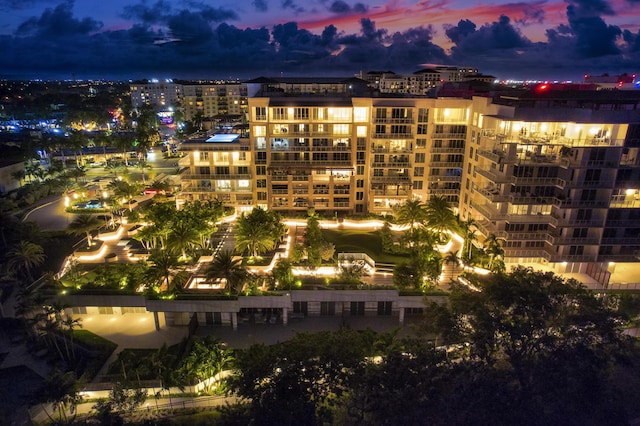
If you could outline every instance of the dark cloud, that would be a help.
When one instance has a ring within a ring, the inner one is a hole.
[[[282,9],[290,9],[294,11],[297,14],[303,13],[305,11],[304,7],[294,4],[296,3],[292,0],[282,0],[281,5]]]
[[[18,35],[33,35],[44,38],[54,38],[66,36],[71,36],[82,35],[99,30],[104,24],[90,18],[85,18],[81,20],[74,19],[72,15],[73,1],[68,1],[58,5],[53,9],[47,8],[39,18],[31,18],[20,25],[17,31]]]
[[[457,26],[445,26],[445,33],[448,38],[453,42],[457,44],[465,37],[475,32],[476,28],[476,24],[469,20],[465,19],[459,21]]]
[[[313,33],[292,22],[276,25],[271,28],[238,28],[230,24],[239,17],[229,9],[212,7],[198,0],[140,2],[124,9],[123,15],[135,22],[131,28],[119,30],[104,30],[101,22],[73,15],[73,2],[65,1],[22,23],[14,36],[0,36],[4,52],[0,57],[0,70],[27,73],[31,76],[63,78],[82,77],[138,78],[142,77],[213,78],[233,76],[251,78],[261,75],[297,75],[306,74],[351,75],[361,70],[387,69],[402,73],[417,71],[425,63],[433,63],[477,66],[482,72],[502,77],[562,78],[572,73],[577,78],[583,74],[634,72],[640,62],[640,32],[623,31],[604,22],[613,11],[603,0],[569,0],[566,23],[546,31],[547,42],[533,43],[520,33],[520,27],[543,17],[538,10],[539,3],[532,3],[522,20],[514,22],[504,15],[492,23],[479,26],[467,19],[445,26],[445,34],[454,44],[449,54],[433,42],[434,29],[428,25],[391,33],[368,18],[361,19],[359,31],[352,33],[341,32],[335,25],[327,25],[320,34]],[[319,2],[337,13],[358,14],[367,8],[359,2],[351,6],[343,0]],[[297,0],[279,0],[278,5],[288,8],[307,3]],[[156,44],[168,34],[179,41]],[[267,0],[255,0],[253,6],[268,8]]]
[[[452,50],[454,57],[461,57],[465,55],[470,55],[485,54],[490,51],[501,50],[501,51],[527,47],[532,43],[525,37],[520,34],[519,30],[512,25],[509,18],[503,15],[499,18],[498,22],[495,22],[481,26],[478,30],[474,30],[475,25],[470,21],[460,21],[457,27],[450,28],[445,32],[452,41],[457,40],[456,45]]]
[[[251,3],[255,8],[257,11],[262,12],[266,12],[268,9],[268,4],[266,0],[253,0]]]
[[[352,8],[349,4],[342,0],[335,0],[329,5],[328,10],[333,13],[338,14],[347,14],[356,13],[360,14],[368,12],[368,7],[362,3],[356,3]]]
[[[616,44],[616,40],[623,34],[620,28],[616,26],[607,25],[600,15],[612,15],[614,12],[607,3],[602,0],[573,0],[567,7],[567,17],[572,33],[575,37],[576,49],[579,54],[584,57],[597,57],[607,55],[612,55],[620,53],[619,49]]]
[[[221,22],[229,20],[238,20],[238,14],[232,10],[221,8],[215,8],[201,2],[192,1],[185,3],[190,9],[183,9],[173,12],[171,4],[168,0],[158,0],[157,2],[149,6],[145,3],[141,3],[125,6],[122,16],[127,19],[137,20],[146,24],[166,24],[180,14],[189,13],[197,13],[204,19],[209,22]]]

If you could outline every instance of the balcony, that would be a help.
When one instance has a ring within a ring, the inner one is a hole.
[[[629,246],[630,245],[640,245],[640,237],[616,237],[614,238],[604,238],[602,239],[600,244],[623,245]]]
[[[414,124],[415,120],[414,119],[410,117],[405,117],[407,118],[374,118],[373,120],[375,124]]]
[[[500,160],[505,158],[505,153],[499,150],[495,150],[491,151],[487,150],[478,150],[477,152],[479,156],[481,156],[490,160],[496,163],[502,161]]]
[[[559,178],[550,178],[528,177],[518,177],[514,176],[512,179],[513,183],[517,185],[525,185],[548,186],[552,186],[563,187],[568,183],[564,180]]]
[[[444,182],[460,182],[461,180],[461,176],[445,176],[433,175],[429,175],[428,177],[428,181],[431,182],[439,182],[437,181]]]
[[[410,182],[412,178],[408,175],[395,175],[393,176],[375,176],[371,177],[371,181],[374,182]]]
[[[484,188],[475,188],[476,191],[487,199],[492,202],[503,202],[509,199],[509,195],[502,195],[497,188],[488,187]]]
[[[372,146],[372,152],[375,153],[411,153],[413,148],[409,147],[390,147],[376,146]]]
[[[374,195],[375,196],[382,196],[393,197],[398,196],[405,197],[411,194],[411,190],[404,190],[402,189],[398,190],[392,189],[394,190],[381,190],[377,189],[375,190],[370,190],[369,193]]]
[[[184,173],[180,176],[182,181],[187,180],[251,180],[253,175],[249,174],[198,174]]]
[[[463,161],[452,162],[442,161],[431,161],[429,162],[428,163],[429,167],[446,168],[461,168],[463,165]]]
[[[513,176],[507,176],[503,174],[479,168],[475,170],[477,173],[493,182],[498,183],[509,183],[513,182]]]
[[[596,245],[600,244],[599,240],[598,238],[576,237],[561,237],[551,236],[551,243],[555,245]]]
[[[608,202],[604,201],[592,200],[583,200],[561,199],[555,198],[554,205],[560,208],[605,208],[608,206]]]
[[[435,133],[435,131],[432,135],[433,140],[434,139],[462,139],[462,140],[466,139],[466,133]]]
[[[457,154],[464,154],[464,148],[460,148],[440,147],[432,147],[430,150],[431,153],[438,153]]]
[[[373,139],[413,139],[414,137],[413,133],[373,133],[372,136]]]

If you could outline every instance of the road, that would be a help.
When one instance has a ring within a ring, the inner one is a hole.
[[[65,203],[64,198],[60,196],[56,196],[51,200],[33,209],[26,214],[23,219],[24,222],[30,221],[35,223],[44,231],[57,231],[66,230],[70,222],[72,222],[76,215],[65,211]]]

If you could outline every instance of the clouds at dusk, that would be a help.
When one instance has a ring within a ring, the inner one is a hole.
[[[639,0],[570,0],[560,3],[534,2],[497,4],[493,7],[472,5],[467,8],[469,14],[456,16],[452,11],[462,9],[461,0],[457,2],[361,2],[345,0],[249,0],[232,3],[202,0],[115,2],[120,7],[111,14],[91,14],[83,11],[79,2],[48,0],[24,2],[0,0],[0,9],[22,17],[11,30],[0,36],[4,54],[0,56],[0,77],[81,78],[126,78],[159,77],[194,78],[256,77],[260,75],[351,75],[361,70],[392,70],[398,72],[412,72],[432,63],[475,66],[485,73],[504,78],[577,78],[585,73],[635,73],[640,63],[640,29],[623,23],[640,21]],[[270,24],[246,25],[273,13],[290,19],[270,20]],[[530,29],[541,26],[543,34],[533,37]],[[10,24],[0,19],[0,31]],[[26,12],[28,5],[38,13]],[[419,20],[415,15],[428,10]]]

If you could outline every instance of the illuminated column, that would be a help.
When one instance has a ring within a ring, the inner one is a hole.
[[[399,310],[399,322],[400,324],[404,324],[405,309],[404,307],[400,307]]]
[[[288,308],[285,307],[281,310],[283,310],[283,314],[282,318],[283,320],[283,324],[286,325],[288,324]]]
[[[237,312],[233,312],[232,311],[231,316],[232,327],[234,331],[237,330],[238,323],[237,318]]]
[[[156,311],[153,312],[155,326],[156,330],[156,331],[160,331],[160,325],[159,321],[158,312]]]

